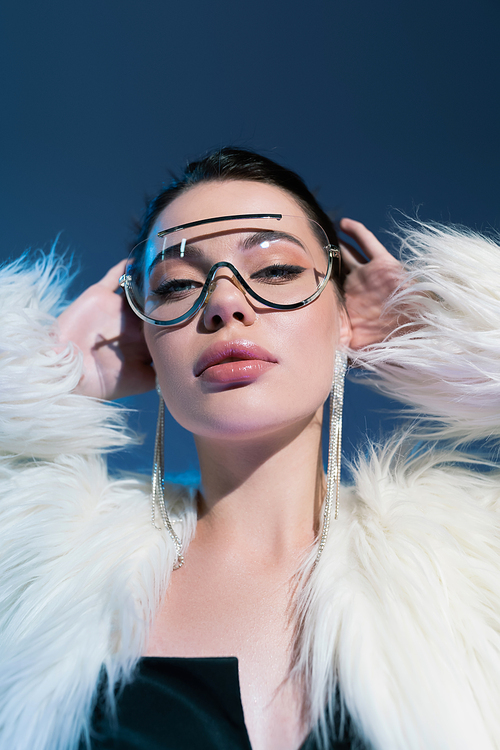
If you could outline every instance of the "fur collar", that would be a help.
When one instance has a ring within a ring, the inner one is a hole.
[[[71,393],[82,372],[79,357],[70,349],[55,353],[53,313],[60,303],[65,274],[53,255],[27,270],[18,264],[2,270],[0,366],[0,553],[2,576],[0,587],[0,735],[3,745],[21,750],[72,750],[86,728],[94,689],[103,664],[112,682],[129,674],[143,649],[159,598],[170,577],[175,552],[169,537],[150,527],[148,479],[109,479],[104,459],[96,454],[129,440],[118,408]],[[340,517],[332,526],[324,554],[305,586],[298,605],[302,623],[298,672],[306,676],[313,716],[321,722],[325,702],[334,697],[337,678],[347,707],[365,739],[379,750],[500,749],[500,583],[499,472],[480,473],[460,466],[446,452],[406,452],[400,439],[358,462],[355,487],[343,491]],[[184,488],[170,487],[169,504],[186,546],[195,531],[195,511],[191,494]],[[488,388],[500,363],[500,343],[489,336],[490,370],[478,378],[472,351],[468,376]],[[383,356],[379,347],[380,371],[392,366],[388,383],[407,360],[400,342]],[[440,346],[438,363],[430,356],[427,364],[437,381],[444,354]],[[455,409],[453,420],[463,431],[468,409]],[[448,345],[445,365],[451,367],[455,353],[465,368],[455,345]],[[460,288],[453,293],[467,309],[470,290]],[[438,318],[427,338],[432,343],[445,324]],[[494,325],[500,329],[500,307],[497,303]],[[436,296],[423,296],[425,306]]]

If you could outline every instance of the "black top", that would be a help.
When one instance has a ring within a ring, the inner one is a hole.
[[[91,750],[251,750],[241,702],[237,658],[167,658],[145,657],[138,662],[134,680],[120,689],[117,695],[117,721],[113,721],[102,709],[98,702],[93,715],[92,727]],[[350,750],[355,747],[363,750],[360,745],[346,739],[331,741],[331,750]],[[299,750],[318,750],[312,733]],[[87,748],[83,740],[79,750]]]

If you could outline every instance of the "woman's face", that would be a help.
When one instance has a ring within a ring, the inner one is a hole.
[[[159,327],[145,323],[145,334],[166,406],[177,421],[194,434],[205,437],[239,439],[263,436],[295,425],[315,415],[326,399],[332,384],[335,350],[348,344],[350,331],[346,318],[338,303],[333,283],[329,283],[320,296],[308,306],[288,312],[265,307],[248,296],[235,283],[233,275],[222,268],[212,293],[205,307],[186,323],[170,328]],[[211,217],[255,213],[279,213],[284,215],[307,217],[291,195],[277,187],[252,181],[236,180],[200,184],[180,195],[159,216],[152,230],[152,235],[164,229]],[[231,261],[238,269],[238,248],[229,233],[222,242],[219,260]],[[323,252],[315,239],[317,252]]]

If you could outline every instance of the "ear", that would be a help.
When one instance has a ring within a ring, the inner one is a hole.
[[[345,348],[349,347],[352,337],[352,328],[350,319],[346,309],[343,305],[339,305],[338,309],[339,319],[339,344],[341,348]]]

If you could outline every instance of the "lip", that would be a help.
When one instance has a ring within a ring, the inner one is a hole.
[[[262,347],[258,346],[252,342],[246,341],[234,341],[230,342],[219,342],[212,345],[203,352],[196,362],[194,368],[194,373],[195,377],[200,377],[208,369],[222,364],[249,361],[269,363],[276,364],[278,360],[272,354]]]

